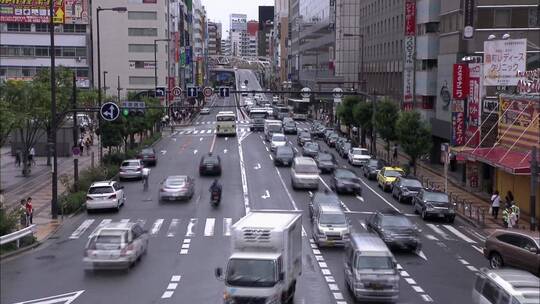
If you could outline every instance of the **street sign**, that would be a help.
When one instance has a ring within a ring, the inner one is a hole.
[[[229,97],[230,95],[230,88],[228,87],[220,87],[219,89],[220,97]]]
[[[187,96],[190,97],[197,97],[197,87],[195,87],[191,86],[193,87],[188,87],[187,90]]]
[[[176,97],[177,97],[182,95],[182,90],[181,88],[176,86],[176,88],[175,86],[172,90],[172,95]]]
[[[211,97],[213,93],[213,89],[210,87],[205,87],[203,90],[203,95],[206,97]]]
[[[342,98],[343,94],[343,90],[340,88],[335,88],[331,91],[333,92],[333,97],[337,99],[340,98]]]
[[[301,89],[301,96],[304,98],[309,98],[311,94],[311,89],[307,87],[305,87]]]
[[[79,146],[73,146],[72,149],[72,154],[74,157],[78,157],[81,153],[80,148]]]
[[[100,113],[102,118],[107,121],[113,121],[117,119],[120,113],[120,111],[119,106],[112,102],[107,102],[101,106]]]
[[[164,97],[166,93],[166,88],[164,87],[156,87],[155,90],[155,96],[158,97]]]

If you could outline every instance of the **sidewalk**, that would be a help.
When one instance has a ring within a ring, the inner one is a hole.
[[[448,177],[448,187],[447,191],[453,201],[458,201],[458,214],[466,220],[490,233],[494,230],[504,228],[502,220],[501,212],[499,212],[499,218],[497,221],[489,214],[490,202],[490,197],[479,193],[473,193],[466,189],[461,183],[460,178],[449,172]],[[444,176],[444,166],[439,164],[434,164],[424,161],[417,161],[417,170],[416,175],[424,184],[437,189],[444,190],[445,179]],[[386,159],[386,151],[384,147],[385,143],[381,140],[377,140],[377,153],[379,158]],[[529,229],[528,217],[520,216],[518,224],[515,228],[524,229]],[[405,153],[398,148],[398,162],[401,164],[409,164],[409,158]]]
[[[46,165],[46,157],[35,157],[36,165],[32,167],[32,171],[29,177],[22,177],[22,167],[15,167],[15,157],[10,155],[10,149],[7,147],[2,147],[0,151],[1,155],[0,179],[6,202],[6,209],[10,209],[17,206],[22,198],[32,197],[34,211],[33,222],[37,228],[34,234],[38,241],[45,239],[51,232],[55,231],[60,224],[59,220],[52,220],[50,211],[51,207],[52,193],[51,167]],[[59,157],[57,161],[58,163],[58,176],[65,174],[73,178],[74,170],[74,166],[73,157]],[[92,166],[92,153],[88,155],[85,149],[84,154],[79,157],[79,172]],[[98,159],[99,155],[97,142],[95,142],[90,151],[94,153],[94,164],[99,164]],[[58,186],[58,193],[59,195],[65,191],[64,187],[59,181]]]

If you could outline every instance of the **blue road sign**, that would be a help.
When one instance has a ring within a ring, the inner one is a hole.
[[[230,95],[230,88],[228,87],[220,87],[219,89],[220,97],[229,97]]]
[[[113,121],[117,119],[120,113],[120,111],[119,106],[112,102],[107,102],[101,106],[100,113],[102,118],[107,121]]]
[[[156,87],[155,90],[155,96],[158,97],[164,97],[166,93],[166,88],[164,87]]]
[[[190,97],[197,97],[198,94],[197,87],[188,87],[187,90],[187,96]]]

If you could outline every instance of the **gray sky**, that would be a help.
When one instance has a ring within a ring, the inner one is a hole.
[[[201,0],[202,4],[205,6],[207,13],[207,17],[212,21],[221,22],[222,24],[223,39],[225,39],[227,34],[225,31],[229,29],[229,15],[233,13],[247,14],[248,20],[258,20],[258,6],[270,5],[274,5],[274,0]]]

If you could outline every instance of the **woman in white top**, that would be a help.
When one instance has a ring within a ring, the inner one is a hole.
[[[500,206],[500,199],[499,192],[496,190],[493,195],[492,194],[491,200],[492,216],[496,219],[497,219]]]

